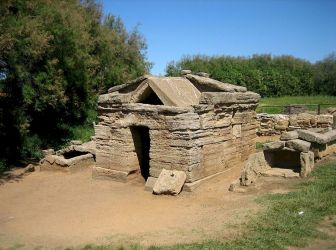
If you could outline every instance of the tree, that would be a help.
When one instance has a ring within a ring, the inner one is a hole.
[[[334,52],[321,61],[318,61],[315,65],[314,75],[315,81],[315,91],[326,95],[336,95],[336,53]]]
[[[259,93],[262,97],[288,95],[308,95],[314,93],[313,69],[313,65],[307,61],[289,56],[282,56],[274,57],[270,55],[254,55],[251,57],[238,57],[220,56],[212,57],[197,55],[195,56],[188,56],[183,58],[177,62],[172,62],[168,64],[166,69],[167,75],[179,75],[180,69],[189,69],[194,72],[198,72],[202,71],[207,72],[215,79],[220,81],[227,82],[247,87],[248,89]]]
[[[3,0],[0,6],[0,61],[4,63],[0,68],[0,126],[1,130],[0,141],[7,144],[0,146],[0,151],[4,153],[4,157],[12,160],[22,157],[38,157],[39,148],[57,145],[70,136],[70,131],[72,126],[89,122],[90,115],[95,108],[97,94],[104,92],[113,85],[119,84],[148,72],[150,65],[145,56],[146,48],[146,43],[137,30],[127,32],[121,20],[111,15],[103,19],[101,6],[92,0],[61,0],[57,1],[49,0]]]

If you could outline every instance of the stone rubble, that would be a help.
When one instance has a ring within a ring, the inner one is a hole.
[[[281,134],[285,131],[291,131],[299,129],[322,128],[331,128],[333,124],[333,115],[329,114],[317,115],[306,113],[295,114],[289,115],[260,113],[262,114],[257,114],[257,118],[259,125],[257,132],[258,135],[270,135]]]
[[[72,141],[70,146],[55,152],[53,149],[44,150],[43,152],[45,156],[40,162],[39,167],[39,171],[52,170],[70,172],[78,171],[79,170],[87,168],[85,167],[93,166],[95,162],[95,141],[90,141],[86,143],[82,143],[81,141]]]
[[[308,176],[314,168],[314,163],[315,159],[320,159],[330,154],[336,153],[336,129],[327,131],[319,129],[315,129],[315,131],[305,130],[300,129],[300,130],[288,132],[284,132],[280,137],[280,141],[269,142],[263,145],[263,151],[250,155],[242,170],[238,185],[238,181],[234,181],[229,188],[230,191],[235,191],[239,186],[248,186],[256,182],[258,176],[273,177],[295,178],[299,177],[303,178]]]

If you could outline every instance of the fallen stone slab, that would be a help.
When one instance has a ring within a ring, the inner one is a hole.
[[[296,139],[292,140],[286,141],[286,147],[293,149],[297,151],[304,152],[308,152],[310,148],[311,144],[310,142],[298,139]]]
[[[307,130],[298,130],[298,134],[300,139],[302,139],[306,141],[312,142],[320,144],[326,144],[328,141],[326,136],[324,135],[326,134],[322,134]]]
[[[170,170],[162,169],[162,170],[153,188],[153,193],[160,195],[158,194],[176,195],[180,193],[184,184],[186,180],[186,175],[184,171]]]
[[[217,90],[220,90],[228,92],[245,92],[247,91],[246,87],[243,87],[227,83],[225,83],[206,77],[191,74],[187,74],[186,77],[189,80],[194,83],[202,85],[209,86]]]
[[[229,168],[222,171],[206,177],[198,180],[191,183],[187,183],[187,182],[183,185],[183,189],[181,189],[185,192],[192,192],[196,190],[197,188],[201,186],[201,184],[207,182],[216,177],[220,175],[222,175],[230,171],[232,171],[232,168]]]
[[[283,141],[274,141],[276,142],[271,142],[263,144],[263,150],[269,151],[280,150],[284,148],[285,146],[285,142]]]
[[[271,168],[261,173],[261,176],[266,177],[275,177],[292,178],[299,178],[300,176],[300,174],[295,172],[291,169],[279,168]]]
[[[288,132],[283,132],[280,137],[280,140],[289,140],[298,139],[299,137],[298,132],[296,131],[290,131]]]

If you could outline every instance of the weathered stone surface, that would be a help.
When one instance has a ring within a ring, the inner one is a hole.
[[[125,93],[127,93],[133,90],[142,82],[149,77],[151,76],[149,75],[143,75],[145,76],[141,76],[125,84],[115,86],[108,89],[108,93],[116,92],[121,90]]]
[[[193,73],[190,71],[192,70],[188,70],[184,69],[185,70],[181,70],[181,75],[185,75]]]
[[[35,166],[36,168],[36,166],[32,164],[28,164],[23,170],[24,173],[27,173],[36,171]]]
[[[320,144],[326,144],[328,141],[327,135],[326,137],[325,134],[322,134],[314,132],[307,130],[298,130],[299,138],[309,142],[312,142]]]
[[[148,177],[145,184],[145,191],[148,191],[153,192],[153,188],[158,178],[152,177]]]
[[[53,149],[44,149],[46,150],[42,150],[42,153],[45,158],[46,156],[55,154],[55,150]]]
[[[292,131],[288,132],[283,132],[280,137],[280,140],[291,140],[298,139],[298,132],[296,131]]]
[[[275,177],[292,178],[298,178],[300,177],[299,173],[294,172],[292,169],[280,168],[271,168],[261,173],[262,176],[267,177]]]
[[[156,194],[161,194],[176,195],[180,193],[184,184],[186,179],[186,175],[184,171],[169,170],[163,169],[160,174],[158,179],[155,184],[153,188],[153,193]]]
[[[107,103],[111,104],[116,103],[118,104],[130,102],[131,98],[131,95],[129,94],[118,94],[114,92],[112,93],[104,94],[99,96],[98,100],[98,104]]]
[[[314,157],[320,159],[329,155],[332,154],[336,153],[336,141],[333,141],[326,144],[320,144],[312,143],[311,150],[314,154]]]
[[[300,163],[301,167],[300,174],[301,177],[305,177],[309,175],[313,169],[314,167],[314,153],[310,151],[308,152],[302,152],[300,155]]]
[[[95,155],[96,149],[96,143],[94,141],[90,141],[85,143],[79,144],[77,144],[73,146],[73,150],[79,152],[83,152],[92,153],[90,154]]]
[[[279,134],[283,131],[292,131],[300,129],[323,128],[332,128],[332,120],[330,115],[314,115],[306,113],[288,115],[284,115],[272,114],[260,113],[262,114],[257,114],[257,118],[259,127],[257,133],[260,135],[268,135]]]
[[[40,161],[40,169],[41,171],[48,170],[57,170],[55,171],[61,170],[59,171],[74,172],[80,170],[85,169],[90,166],[94,165],[95,162],[92,154],[88,153],[89,154],[86,154],[67,159],[62,155],[49,155]]]
[[[241,183],[239,179],[234,181],[230,184],[228,191],[229,190],[230,191],[234,191],[241,186]]]
[[[268,169],[270,169],[270,167],[267,161],[266,160],[263,152],[259,152],[250,155],[246,163],[245,164],[241,173],[241,185],[246,186],[248,186],[255,182],[258,177],[259,176]]]
[[[144,85],[139,85],[138,89],[134,90],[133,96],[138,94],[136,92],[141,92],[139,95],[140,97],[142,92],[149,88],[153,90],[156,95],[157,95],[164,105],[173,106],[179,106],[183,107],[186,106],[195,105],[199,103],[199,99],[201,94],[199,90],[191,83],[187,79],[179,77],[161,78],[163,77],[149,77],[144,83]],[[139,96],[134,102],[140,102]]]
[[[244,87],[234,85],[226,83],[223,83],[219,81],[205,77],[189,74],[185,76],[188,79],[195,84],[195,83],[198,84],[208,86],[215,90],[219,91],[232,92],[246,92],[246,88]]]
[[[263,144],[263,150],[269,150],[271,151],[276,150],[280,150],[284,148],[285,146],[285,142],[281,141],[274,141],[276,142],[271,142]]]
[[[310,148],[311,144],[310,142],[298,139],[296,139],[292,140],[286,141],[286,147],[293,149],[297,151],[304,152],[308,152]]]
[[[199,72],[195,74],[202,77],[204,77],[209,78],[209,74],[204,72]]]
[[[112,180],[119,182],[127,182],[128,173],[127,172],[119,171],[108,169],[97,167],[93,167],[92,173],[92,177],[95,179]]]
[[[229,93],[231,92],[218,92],[220,93],[212,92],[202,92],[200,100],[200,104],[223,104],[244,103],[257,103],[261,96],[253,92],[235,92]]]
[[[142,160],[143,155],[149,158],[146,167],[150,177],[158,177],[162,169],[183,171],[186,175],[186,190],[195,188],[198,182],[223,171],[242,162],[255,150],[254,139],[257,126],[255,109],[260,96],[254,93],[246,92],[245,88],[219,82],[205,77],[189,74],[184,77],[171,78],[147,76],[137,80],[133,83],[110,89],[110,94],[100,96],[98,106],[98,119],[99,123],[95,125],[96,161],[95,175],[102,176],[106,174],[108,179],[129,179],[131,173],[143,170]],[[199,103],[199,98],[202,94],[209,95],[209,103]],[[147,152],[142,150],[146,143],[150,144]],[[146,132],[136,133],[138,128],[145,128]],[[147,133],[145,140],[141,135]]]
[[[333,116],[331,115],[321,115],[317,116],[317,123],[319,124],[323,123],[324,124],[332,124],[333,122]]]
[[[71,140],[70,143],[72,145],[80,145],[84,143],[80,140]]]

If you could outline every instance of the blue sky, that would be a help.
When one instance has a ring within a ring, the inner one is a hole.
[[[164,74],[168,62],[181,59],[185,55],[193,55],[197,54],[212,55],[248,56],[255,54],[292,55],[314,62],[322,59],[336,49],[336,1],[330,0],[221,0],[102,0],[104,13],[109,13],[121,17],[127,29],[132,30],[136,25],[145,38],[148,46],[147,54],[148,60],[154,63],[151,73],[155,75]]]

